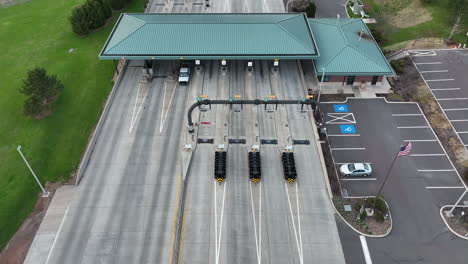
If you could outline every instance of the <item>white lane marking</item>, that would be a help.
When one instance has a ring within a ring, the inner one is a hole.
[[[139,107],[137,112],[136,113],[134,117],[132,113],[132,117],[131,124],[129,131],[129,133],[131,133],[135,125],[145,100],[149,90],[149,86],[146,92]],[[135,101],[134,111],[135,111],[137,103],[137,101],[141,84],[140,82],[139,85],[137,93],[137,97]]]
[[[56,235],[54,238],[54,239],[53,243],[46,260],[46,264],[48,264],[49,261],[54,249],[56,242],[58,239],[62,228],[68,214],[69,209],[69,205],[68,205],[63,218],[60,225]]]
[[[443,154],[410,154],[410,156],[445,156],[445,154],[441,153]]]
[[[300,263],[303,264],[303,259],[301,250],[302,246],[299,245],[299,241],[297,233],[296,228],[294,217],[292,210],[292,208],[289,194],[288,187],[286,183],[285,184],[284,182],[287,195],[288,204],[289,204],[290,213],[293,225],[293,229],[295,234],[295,238],[298,250]]]
[[[457,131],[456,133],[460,134],[464,134],[468,133],[468,131]]]
[[[222,183],[224,184],[223,190],[223,194],[221,210],[220,222],[219,233],[219,239],[218,237],[218,233],[217,212],[217,190],[216,192],[217,186],[216,187],[217,182],[213,180],[215,191],[214,189],[215,202],[214,200],[215,206],[215,253],[216,257],[215,262],[217,264],[219,263],[220,245],[221,245],[222,231],[223,220],[224,210],[225,199],[226,187],[226,183]]]
[[[256,222],[255,215],[255,210],[253,198],[252,186],[252,182],[251,181],[249,186],[251,199],[252,214],[254,226],[255,246],[256,244],[257,259],[259,264],[261,263],[261,182],[258,184],[260,184],[259,189],[260,187],[259,198],[259,228],[258,239],[257,236]]]
[[[462,189],[466,187],[463,186],[426,186],[426,189]]]
[[[420,113],[416,113],[418,114],[392,114],[392,116],[419,116],[423,115]]]
[[[420,73],[435,73],[448,72],[448,70],[434,70],[430,71],[420,71]]]
[[[351,163],[351,164],[355,162],[337,162],[335,164],[339,165],[342,164],[340,165],[346,164],[350,164]],[[364,162],[362,163],[371,164],[371,162],[370,162]]]
[[[433,56],[437,56],[437,53],[435,51],[431,50],[427,51],[427,50],[423,51],[411,51],[409,54],[414,57],[418,57]]]
[[[364,150],[367,148],[331,148],[331,150]]]
[[[441,101],[457,100],[468,100],[468,98],[443,98],[437,99],[436,97],[436,100]]]
[[[296,202],[297,214],[298,220],[299,236],[301,255],[303,259],[303,246],[302,239],[301,224],[301,220],[299,208],[299,198],[298,200],[299,194],[298,189],[297,185],[298,185],[296,181],[295,185],[296,195]]]
[[[404,140],[404,142],[435,142],[438,140],[433,139],[430,139],[426,140]]]
[[[403,129],[414,129],[425,128],[429,128],[429,126],[400,126],[396,128]]]
[[[468,108],[450,108],[452,109],[448,108],[450,109],[442,109],[445,111],[463,111],[468,110]]]
[[[459,90],[462,88],[435,88],[430,90],[435,91],[446,91],[455,90]]]
[[[345,181],[374,181],[378,179],[376,178],[343,178],[340,180]]]
[[[365,236],[360,235],[360,239],[364,255],[366,264],[372,264],[372,259],[371,261],[370,253],[368,248],[367,243]]]
[[[164,111],[165,98],[167,86],[167,82],[166,81],[164,91],[164,95],[162,107],[161,111],[162,115],[161,116],[165,115],[163,116],[165,117],[161,119],[160,127],[160,131],[159,132],[161,133],[164,126],[165,121],[169,112],[169,110],[177,88],[178,86],[179,85],[175,84],[177,86],[175,86],[169,102],[166,113],[164,114]]]
[[[332,118],[328,121],[326,121],[326,124],[355,124],[356,122],[355,118],[353,113],[327,113],[327,117],[328,117]]]
[[[360,136],[360,134],[330,134],[326,136],[330,137],[353,137]]]
[[[419,172],[447,172],[456,171],[453,169],[427,169],[423,170],[416,170]]]
[[[468,122],[468,119],[457,119],[455,120],[448,120],[451,122]]]
[[[425,80],[427,82],[437,82],[448,81],[452,81],[456,79],[452,79],[448,78],[450,79],[439,79]]]
[[[438,64],[442,64],[442,62],[423,62],[421,63],[414,63],[417,65],[425,65]]]

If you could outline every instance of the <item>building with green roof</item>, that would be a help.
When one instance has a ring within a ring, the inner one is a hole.
[[[308,20],[311,28],[315,35],[317,47],[320,51],[320,57],[314,59],[315,71],[320,80],[323,74],[325,82],[340,82],[343,84],[352,84],[355,82],[370,82],[374,84],[382,81],[382,77],[394,75],[394,72],[366,25],[361,19],[341,18],[317,18]]]
[[[282,60],[286,59],[313,60],[316,74],[323,82],[338,83],[342,85],[351,85],[356,82],[376,84],[382,82],[384,76],[394,75],[394,72],[362,19],[339,18],[317,18],[309,19],[302,13],[271,13],[259,14],[247,13],[237,14],[233,13],[219,14],[173,14],[140,13],[136,14],[121,14],[98,58],[117,60],[121,59],[154,61],[163,60]]]

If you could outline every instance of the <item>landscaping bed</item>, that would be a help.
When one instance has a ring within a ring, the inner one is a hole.
[[[453,231],[459,235],[468,239],[468,207],[458,207],[453,210],[453,217],[448,217],[445,213],[453,208],[451,207],[447,207],[443,210],[442,214],[446,223]],[[463,216],[462,214],[463,211]]]
[[[381,198],[348,198],[334,197],[333,200],[336,208],[342,217],[352,226],[357,230],[365,234],[370,235],[382,236],[386,235],[391,231],[392,221],[387,203]]]

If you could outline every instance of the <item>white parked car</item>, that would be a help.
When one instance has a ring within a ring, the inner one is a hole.
[[[361,176],[365,177],[371,175],[372,171],[371,165],[367,163],[348,163],[342,165],[339,170],[342,176],[349,177],[357,176]]]

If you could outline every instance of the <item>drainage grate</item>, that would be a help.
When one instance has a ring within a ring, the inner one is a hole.
[[[274,145],[278,144],[278,141],[275,139],[261,139],[261,144],[274,144]]]
[[[310,141],[308,140],[293,140],[293,144],[298,145],[310,145]]]
[[[232,144],[246,144],[246,139],[229,139],[229,143]]]

